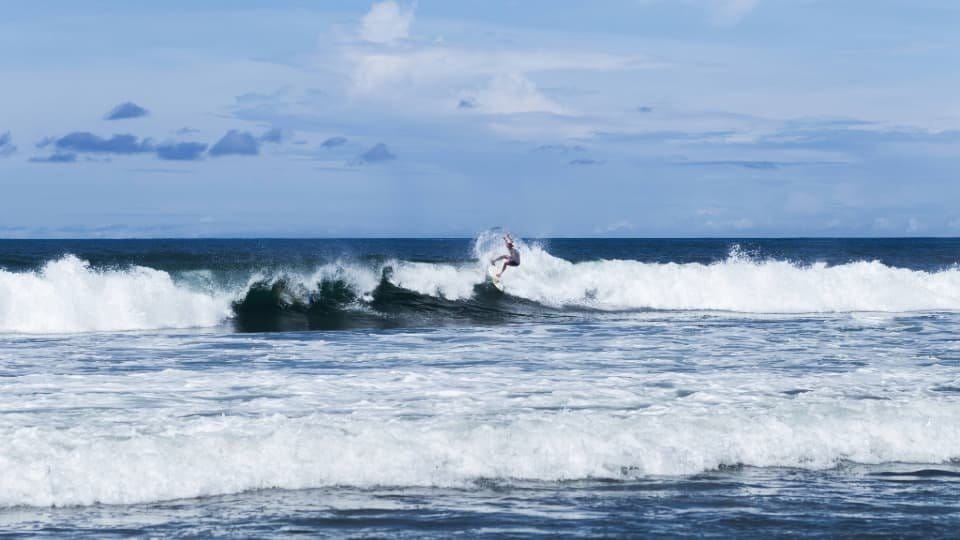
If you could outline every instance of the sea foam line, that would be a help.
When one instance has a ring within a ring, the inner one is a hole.
[[[651,475],[688,475],[729,465],[823,469],[845,461],[868,464],[899,462],[938,464],[960,457],[960,429],[956,422],[960,404],[933,400],[906,403],[860,402],[814,405],[762,412],[727,410],[724,414],[616,416],[597,412],[567,412],[518,415],[487,422],[472,418],[437,418],[421,421],[386,421],[321,415],[293,418],[278,415],[261,417],[207,417],[117,432],[106,427],[80,426],[70,429],[27,427],[3,429],[0,457],[0,506],[88,505],[98,503],[126,504],[215,495],[267,488],[300,489],[339,486],[415,486],[468,487],[480,479],[555,481],[603,478],[623,480]]]

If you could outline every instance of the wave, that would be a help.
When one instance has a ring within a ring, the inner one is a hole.
[[[862,261],[830,266],[822,263],[803,265],[781,260],[756,260],[735,250],[726,260],[708,264],[649,263],[631,260],[568,261],[551,255],[544,245],[519,243],[523,264],[504,273],[505,295],[486,284],[486,264],[503,250],[496,235],[484,234],[475,241],[473,259],[457,263],[434,263],[399,260],[373,261],[334,261],[310,271],[252,271],[237,282],[217,275],[215,271],[172,274],[143,266],[99,270],[71,255],[49,262],[37,271],[13,272],[0,270],[0,332],[57,333],[90,331],[204,327],[232,324],[240,331],[319,329],[502,322],[507,320],[582,315],[598,311],[719,311],[753,313],[810,313],[960,311],[960,269],[955,267],[931,272],[887,266],[877,261]]]
[[[868,311],[895,312],[947,310],[960,310],[960,269],[953,268],[936,272],[930,272],[891,267],[876,261],[864,261],[832,266],[822,263],[803,265],[777,260],[755,260],[734,250],[726,260],[711,264],[644,263],[627,260],[610,260],[573,263],[552,256],[543,249],[535,248],[525,254],[524,265],[506,283],[507,292],[547,305],[556,306],[584,306],[605,310],[655,309],[660,310],[703,310],[754,313],[815,313]]]
[[[345,486],[369,487],[390,486],[468,487],[487,480],[509,481],[630,480],[652,475],[687,475],[732,466],[831,468],[844,463],[879,464],[897,462],[940,464],[955,462],[960,446],[957,404],[923,399],[911,402],[807,405],[764,412],[736,408],[717,413],[625,416],[583,411],[551,414],[531,414],[488,421],[478,418],[438,417],[421,421],[390,421],[321,415],[293,418],[276,415],[256,418],[236,416],[203,417],[141,426],[133,434],[127,426],[104,432],[103,428],[36,426],[4,429],[0,458],[5,473],[0,476],[0,506],[89,505],[99,503],[125,504],[207,496],[270,488],[299,489]]]
[[[11,272],[0,270],[0,332],[61,333],[115,330],[145,330],[163,328],[213,327],[230,316],[229,298],[225,294],[199,290],[176,283],[168,273],[150,268],[137,266],[114,270],[95,270],[86,262],[70,254],[58,260],[49,262],[36,272]]]

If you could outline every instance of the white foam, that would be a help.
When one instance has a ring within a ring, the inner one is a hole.
[[[461,300],[469,298],[473,295],[475,285],[483,282],[485,278],[484,270],[475,264],[460,265],[403,262],[397,264],[391,281],[398,286],[424,294],[455,300]]]
[[[619,260],[573,263],[557,258],[537,247],[524,254],[524,264],[503,281],[509,293],[550,305],[581,305],[604,309],[726,310],[744,312],[775,313],[881,311],[894,312],[960,309],[960,270],[954,269],[932,272],[889,267],[877,262],[859,262],[830,266],[821,263],[803,266],[783,261],[753,261],[735,257],[712,264],[656,264]]]
[[[175,283],[168,273],[150,268],[135,266],[121,270],[93,270],[86,262],[69,255],[58,260],[49,262],[40,271],[17,273],[0,270],[0,332],[53,333],[111,330],[132,330],[215,326],[229,315],[229,296],[197,290]]]
[[[503,282],[507,293],[555,307],[578,306],[604,310],[658,309],[663,310],[716,310],[751,313],[901,312],[945,310],[960,310],[960,270],[955,268],[931,272],[891,267],[875,261],[863,261],[831,266],[825,264],[799,265],[785,261],[755,261],[734,250],[728,259],[711,264],[646,263],[630,260],[603,260],[574,263],[554,256],[540,246],[518,242],[522,264],[505,272]],[[474,253],[479,261],[474,265],[401,264],[394,283],[424,293],[460,300],[469,297],[474,287],[485,279],[484,269],[490,260],[504,252],[499,235],[485,234],[476,240]]]
[[[838,340],[838,330],[853,319],[844,315],[815,318],[786,327],[776,324],[730,325],[707,318],[649,314],[607,325],[528,324],[399,332],[273,336],[220,333],[124,333],[110,336],[108,350],[101,335],[83,334],[42,342],[13,336],[0,343],[0,506],[147,502],[271,488],[410,486],[472,487],[480,479],[547,481],[693,474],[723,465],[824,468],[845,460],[868,464],[908,462],[934,465],[960,458],[960,401],[951,389],[960,383],[941,337],[954,335],[960,315],[905,317],[924,331],[872,324]]]
[[[889,462],[939,463],[959,456],[960,428],[955,421],[960,405],[930,400],[906,404],[848,403],[842,406],[782,407],[760,415],[733,408],[693,415],[660,414],[620,416],[593,412],[518,415],[485,420],[481,417],[459,417],[414,421],[387,421],[327,415],[292,418],[282,416],[201,418],[161,425],[115,426],[106,433],[91,425],[69,429],[26,427],[1,430],[4,442],[0,449],[0,506],[84,505],[98,503],[134,503],[231,493],[262,488],[300,489],[333,486],[464,486],[483,478],[551,481],[596,478],[626,479],[646,475],[672,475],[696,473],[723,465],[783,466],[816,469],[833,466],[843,459],[866,464]]]
[[[372,268],[345,261],[338,261],[322,265],[310,272],[299,272],[283,271],[273,274],[256,273],[249,278],[245,291],[258,282],[265,281],[269,283],[281,278],[287,280],[290,285],[286,293],[294,295],[286,301],[306,301],[309,294],[317,291],[320,284],[325,281],[340,281],[364,299],[369,300],[376,286],[380,283],[383,267]]]

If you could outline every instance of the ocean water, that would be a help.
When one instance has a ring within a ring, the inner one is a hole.
[[[639,535],[956,537],[960,531],[960,239],[679,240],[547,239],[521,242],[522,265],[504,273],[505,294],[485,283],[485,261],[504,252],[498,236],[489,231],[475,239],[373,240],[0,240],[0,533],[61,537],[89,536],[287,537],[296,533],[317,536],[634,536]]]

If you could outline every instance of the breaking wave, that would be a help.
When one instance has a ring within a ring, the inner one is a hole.
[[[0,332],[61,333],[115,330],[139,330],[214,326],[230,316],[229,298],[225,294],[200,290],[176,282],[167,272],[139,266],[112,270],[95,270],[79,258],[69,255],[57,260],[49,262],[39,271],[17,273],[0,270]]]
[[[564,316],[602,311],[664,310],[724,311],[750,313],[807,313],[952,311],[960,309],[960,268],[929,271],[891,267],[876,261],[804,265],[782,260],[756,260],[735,250],[724,260],[713,263],[650,263],[631,260],[601,260],[573,262],[551,255],[542,244],[520,244],[523,265],[504,274],[505,295],[486,284],[486,265],[503,250],[498,237],[487,232],[475,240],[473,258],[452,264],[393,260],[374,262],[334,261],[308,272],[251,270],[239,283],[218,276],[215,268],[199,273],[173,273],[141,266],[98,269],[72,255],[48,262],[40,270],[22,272],[0,271],[0,332],[48,333],[202,327],[232,324],[241,331],[323,329],[500,322],[513,319]]]
[[[338,486],[424,486],[467,487],[482,481],[630,480],[650,475],[685,475],[731,466],[830,468],[847,462],[874,464],[894,462],[947,464],[956,459],[960,432],[956,424],[957,405],[933,400],[906,403],[810,406],[758,414],[732,409],[721,414],[620,416],[598,413],[523,416],[489,422],[459,418],[387,422],[321,415],[293,418],[278,415],[253,418],[234,416],[201,417],[185,422],[107,433],[91,428],[25,427],[0,431],[6,442],[0,450],[5,472],[0,478],[0,506],[88,505],[98,503],[125,504],[207,496],[270,488],[299,489]]]

